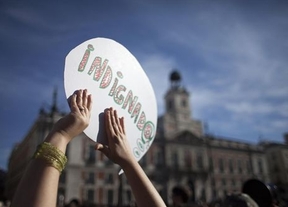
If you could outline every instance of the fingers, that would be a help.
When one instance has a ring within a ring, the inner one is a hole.
[[[108,108],[110,109],[105,109],[104,114],[105,112],[105,129],[108,136],[108,139],[110,139],[120,134],[120,133],[124,133],[125,135],[124,124],[124,119],[122,118],[118,118],[118,115],[116,110],[113,110],[113,108]]]
[[[72,107],[73,103],[75,105],[75,103],[77,108],[79,109],[77,111],[74,105],[74,111],[81,112],[85,112],[87,113],[89,111],[90,112],[92,108],[92,97],[90,93],[88,96],[88,92],[86,88],[85,90],[76,90],[73,95],[72,95],[67,99],[68,101],[69,106],[71,109],[72,111]],[[75,101],[74,103],[71,102]],[[88,111],[86,110],[88,109]]]
[[[82,102],[82,106],[84,110],[82,111],[81,110],[80,108],[81,113],[82,112],[85,112],[83,111],[87,112],[87,110],[90,112],[92,108],[92,97],[90,93],[89,96],[86,88],[83,92]]]
[[[112,131],[110,129],[110,111],[109,109],[105,109],[104,112],[105,129],[107,137],[108,145],[110,141],[110,140],[112,136]]]
[[[114,118],[112,110],[114,109],[110,108],[107,112],[107,120],[108,122],[107,127],[108,125],[108,130],[110,131],[111,137],[114,133],[115,136],[116,133],[113,126],[114,122],[113,120]]]
[[[86,88],[83,92],[82,101],[82,106],[85,107],[87,106],[87,102],[88,102],[87,98],[88,98],[87,90]]]
[[[83,110],[84,109],[83,106],[83,99],[82,101],[83,97],[83,90],[78,90],[77,93],[77,97],[76,101],[79,108],[79,110]]]
[[[112,124],[115,132],[118,134],[120,131],[119,126],[120,128],[120,123],[117,112],[116,110],[112,110],[112,113],[111,113],[113,117],[112,118]]]
[[[107,135],[110,136],[111,136],[111,134],[109,128],[109,120],[108,122],[109,117],[108,113],[109,109],[105,109],[104,112],[104,116],[105,130]]]
[[[76,99],[77,99],[77,95],[75,94],[74,93],[71,97],[70,102],[70,108],[72,112],[76,112],[80,113],[80,111],[77,104]]]
[[[87,107],[90,112],[92,108],[92,98],[91,94],[89,94],[87,100],[88,98],[87,103]]]
[[[123,134],[125,134],[126,135],[124,121],[124,117],[121,117],[120,119],[120,123]]]

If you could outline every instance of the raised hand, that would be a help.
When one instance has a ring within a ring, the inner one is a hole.
[[[106,146],[102,144],[98,143],[96,144],[95,148],[100,151],[104,153],[107,157],[115,163],[121,165],[119,166],[124,167],[127,163],[135,161],[135,159],[131,151],[128,141],[126,137],[124,122],[124,118],[119,118],[116,110],[109,108],[104,111],[105,117],[105,124],[106,136],[108,143],[108,145]]]
[[[117,111],[111,108],[105,110],[105,127],[108,144],[107,146],[99,143],[96,144],[95,148],[101,151],[111,160],[116,163],[120,165],[123,170],[130,185],[138,206],[141,207],[149,206],[154,207],[160,207],[165,206],[165,204],[161,197],[133,155],[127,139],[126,138],[124,123],[124,118],[118,118]]]
[[[73,139],[71,138],[73,138],[81,133],[87,127],[89,123],[91,110],[92,106],[92,100],[91,95],[87,95],[87,91],[86,89],[84,90],[79,90],[75,91],[73,95],[72,95],[68,98],[68,102],[70,107],[70,113],[59,120],[54,126],[52,130],[52,133],[58,133],[62,134],[65,139],[66,139],[67,143]]]
[[[62,151],[65,155],[67,145],[72,139],[83,131],[89,124],[92,102],[91,95],[87,95],[87,90],[77,90],[73,95],[69,97],[68,101],[70,108],[70,113],[59,120],[54,126],[52,130],[45,139],[44,142],[54,146],[57,150],[56,151],[53,147],[45,153],[48,153],[49,157],[44,157],[32,159],[29,163],[18,187],[13,199],[12,206],[20,206],[39,207],[37,206],[45,207],[56,206],[56,202],[59,179],[59,164],[57,168],[55,163],[59,162],[61,154],[58,150]],[[50,158],[54,158],[54,162],[51,162]],[[55,151],[57,152],[57,156],[55,155]],[[54,151],[54,154],[50,153]],[[63,168],[63,161],[62,166]]]

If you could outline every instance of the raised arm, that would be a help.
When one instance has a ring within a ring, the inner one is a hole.
[[[11,205],[17,207],[24,206],[35,207],[37,206],[46,207],[56,206],[57,193],[60,171],[64,168],[65,162],[65,153],[67,144],[76,136],[78,135],[89,125],[90,113],[92,105],[91,95],[87,95],[87,90],[78,90],[68,100],[71,111],[70,113],[58,121],[54,126],[52,130],[38,149],[27,167],[25,172],[19,184]]]
[[[134,157],[132,153],[128,142],[126,138],[124,123],[124,118],[118,118],[117,111],[111,108],[105,110],[105,125],[108,142],[108,146],[103,145],[99,143],[96,144],[96,149],[101,151],[110,159],[114,162],[120,165],[124,172],[130,185],[136,200],[137,206],[142,207],[150,206],[151,207],[166,206],[164,202],[159,194]]]

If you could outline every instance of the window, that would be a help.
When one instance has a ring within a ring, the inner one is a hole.
[[[89,147],[88,156],[87,163],[90,164],[94,164],[96,159],[94,158],[96,158],[95,154],[96,156],[95,151],[95,149],[93,145],[90,145]]]
[[[213,162],[213,160],[210,156],[209,161],[209,167],[210,171],[213,171],[214,167]]]
[[[248,160],[247,159],[246,164],[247,172],[250,173],[251,171],[251,166],[250,168],[251,164],[250,166],[250,161]]]
[[[113,190],[109,189],[107,193],[108,194],[107,197],[107,204],[109,205],[113,205]]]
[[[96,179],[100,180],[104,180],[104,173],[102,172],[98,172],[98,177],[97,175],[98,178]]]
[[[168,103],[168,110],[172,110],[173,108],[173,104],[174,106],[173,101],[174,100],[169,100]]]
[[[224,179],[222,179],[222,185],[225,186],[226,186],[226,180]]]
[[[91,203],[95,202],[94,201],[94,190],[93,189],[89,189],[87,192],[87,200]]]
[[[215,180],[213,178],[211,181],[211,185],[214,186],[215,186]]]
[[[185,151],[185,166],[187,167],[191,167],[192,165],[192,161],[190,151],[186,150],[188,151]]]
[[[238,160],[238,172],[241,173],[242,173],[242,164],[241,160]]]
[[[177,166],[178,168],[178,155],[176,151],[175,150],[172,154],[172,166],[176,168]]]
[[[218,198],[217,197],[217,193],[216,189],[213,189],[212,194],[214,199]]]
[[[224,171],[224,161],[221,157],[219,160],[219,171],[223,173]]]
[[[186,99],[182,99],[181,103],[182,107],[186,107],[187,105]]]
[[[206,201],[206,192],[204,188],[201,190],[201,199],[202,201]]]
[[[230,173],[233,173],[234,172],[233,165],[233,160],[231,158],[229,161],[229,169]]]
[[[202,153],[198,153],[197,156],[196,163],[197,161],[197,166],[199,169],[203,169],[203,157]]]
[[[108,173],[106,176],[105,181],[106,184],[113,184],[114,180],[113,174],[112,173]]]
[[[236,183],[234,179],[231,180],[231,184],[234,188],[236,185]]]
[[[259,173],[263,173],[263,169],[262,160],[260,159],[258,159],[258,167]]]
[[[94,184],[95,182],[95,176],[94,172],[89,172],[88,177],[88,179],[86,181],[87,184]]]

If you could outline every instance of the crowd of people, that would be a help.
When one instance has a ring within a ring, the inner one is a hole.
[[[222,198],[219,198],[207,203],[204,201],[198,200],[200,201],[195,201],[191,195],[190,196],[184,188],[180,186],[174,187],[172,190],[172,194],[173,206],[178,207],[184,206],[187,207],[231,207],[288,207],[288,200],[279,196],[280,189],[276,186],[271,186],[264,183],[257,179],[249,179],[243,183],[242,190],[241,192],[237,192],[226,195]]]

